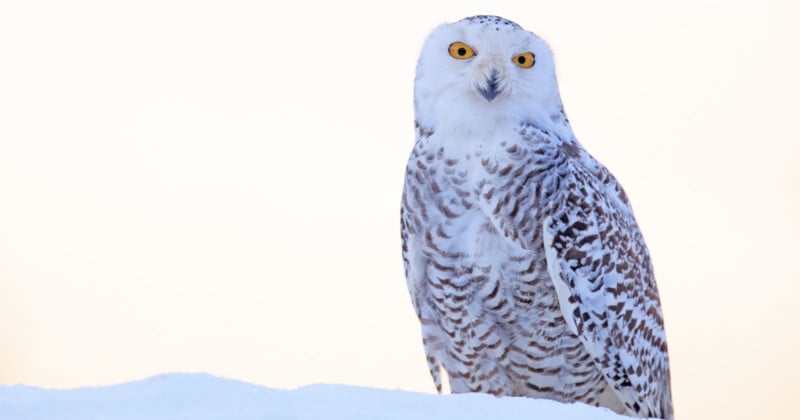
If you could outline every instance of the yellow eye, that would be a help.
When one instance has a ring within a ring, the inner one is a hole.
[[[531,52],[526,52],[514,56],[512,59],[513,62],[520,67],[525,68],[531,68],[535,63],[535,55]]]
[[[475,54],[472,48],[466,44],[461,42],[455,42],[449,45],[449,53],[453,58],[460,59],[466,59],[471,57],[475,55]]]

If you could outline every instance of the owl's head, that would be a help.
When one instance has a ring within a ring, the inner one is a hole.
[[[434,30],[425,43],[418,62],[415,83],[415,109],[417,121],[424,126],[432,128],[445,124],[484,124],[503,119],[530,120],[550,120],[562,114],[562,110],[551,49],[543,40],[511,21],[495,16],[475,16],[450,24],[443,24]]]

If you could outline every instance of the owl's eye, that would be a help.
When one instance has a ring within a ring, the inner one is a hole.
[[[535,63],[535,55],[531,52],[526,52],[514,56],[512,59],[513,62],[520,67],[525,68],[531,68]]]
[[[466,59],[471,57],[475,55],[475,54],[472,48],[466,44],[461,42],[455,42],[449,45],[449,53],[453,58],[460,59]]]

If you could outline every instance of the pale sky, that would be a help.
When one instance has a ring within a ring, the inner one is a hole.
[[[673,1],[669,2],[462,2],[285,2],[280,8],[258,1],[3,2],[0,6],[0,383],[62,388],[111,384],[172,371],[206,372],[282,389],[323,382],[433,392],[402,270],[399,233],[399,203],[405,163],[413,143],[412,87],[417,56],[425,37],[437,24],[483,13],[503,15],[545,38],[554,50],[562,97],[577,137],[625,186],[652,254],[666,320],[676,412],[679,419],[791,418],[800,384],[798,299],[800,215],[800,60],[798,10],[792,2]]]

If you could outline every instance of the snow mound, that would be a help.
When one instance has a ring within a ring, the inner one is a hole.
[[[466,420],[471,419],[573,419],[616,420],[629,419],[605,409],[579,404],[564,404],[553,401],[510,397],[498,398],[484,394],[435,395],[340,385],[312,385],[293,390],[277,390],[204,374],[167,374],[129,383],[103,387],[62,390],[51,390],[26,386],[0,386],[0,419],[28,420],[33,419],[118,419],[191,419],[195,420],[228,419],[421,419],[429,418]]]

